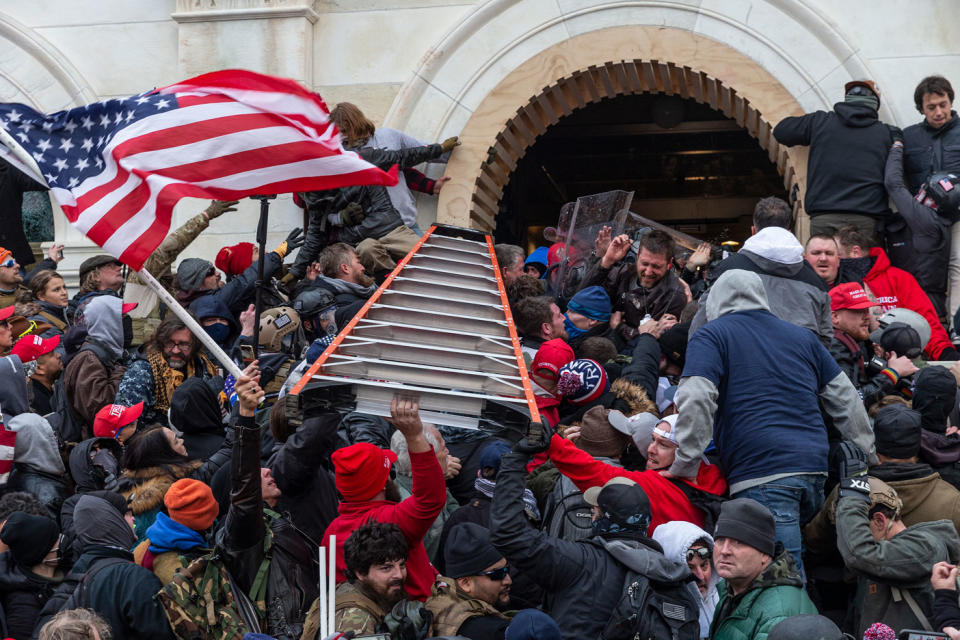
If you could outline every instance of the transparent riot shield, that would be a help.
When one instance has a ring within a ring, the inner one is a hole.
[[[610,227],[611,238],[623,232],[631,203],[634,195],[633,191],[614,190],[580,197],[574,202],[566,203],[561,209],[557,227],[558,240],[565,244],[564,256],[558,267],[549,274],[551,290],[565,308],[566,303],[577,290],[585,272],[587,260],[593,250],[599,233],[605,227]]]

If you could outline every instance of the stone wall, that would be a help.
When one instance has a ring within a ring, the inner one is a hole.
[[[960,84],[960,45],[952,28],[953,1],[939,0],[864,5],[840,0],[306,0],[34,0],[0,4],[0,100],[23,102],[49,112],[103,98],[125,96],[218,68],[241,67],[292,77],[320,92],[330,105],[345,99],[356,103],[379,124],[397,127],[428,142],[465,133],[465,144],[454,152],[447,172],[454,178],[438,200],[443,220],[467,222],[478,166],[498,131],[524,101],[582,64],[602,64],[611,58],[656,57],[664,61],[708,66],[717,50],[746,61],[746,65],[713,65],[713,75],[734,89],[769,80],[778,86],[750,97],[752,103],[768,102],[767,118],[830,107],[850,77],[873,77],[883,92],[882,117],[902,127],[919,119],[912,105],[912,88],[923,75],[941,72]],[[258,208],[249,200],[237,214],[218,220],[184,256],[211,255],[221,246],[253,238]],[[291,227],[300,224],[300,214],[287,195],[272,206],[270,243],[279,242]],[[67,275],[93,249],[57,215],[56,238],[68,243]],[[565,43],[584,38],[602,44],[606,30],[631,28],[648,36],[618,37],[616,45],[577,51]],[[421,225],[436,219],[437,198],[421,196]],[[185,200],[176,209],[175,224],[203,208],[203,201]],[[427,172],[438,176],[443,168],[431,165]]]

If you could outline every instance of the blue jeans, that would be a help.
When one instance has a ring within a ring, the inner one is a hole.
[[[776,538],[792,556],[798,570],[805,581],[802,564],[802,537],[801,528],[815,516],[823,506],[824,500],[823,491],[826,475],[800,474],[782,478],[738,492],[732,498],[750,498],[766,506],[772,513],[775,519]]]

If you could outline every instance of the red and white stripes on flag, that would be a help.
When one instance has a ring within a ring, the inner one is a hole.
[[[169,232],[173,207],[182,196],[230,200],[252,195],[321,190],[360,184],[396,184],[396,168],[386,173],[342,148],[340,138],[322,99],[293,81],[242,70],[226,70],[208,74],[124,100],[110,100],[47,116],[22,105],[0,104],[0,125],[16,140],[17,154],[0,147],[0,154],[38,180],[42,180],[22,158],[25,150],[35,161],[69,220],[86,236],[137,271]]]

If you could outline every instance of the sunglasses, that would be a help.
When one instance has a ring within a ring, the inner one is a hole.
[[[694,559],[698,557],[702,560],[708,560],[712,558],[712,552],[710,549],[703,547],[700,548],[687,550],[686,555],[686,561],[689,562],[693,561]]]
[[[510,565],[506,565],[500,568],[488,571],[482,572],[478,575],[483,575],[489,578],[494,581],[500,581],[504,580],[509,573]]]
[[[9,258],[0,263],[0,267],[4,267],[11,268],[15,267],[17,264],[16,260],[13,258]]]

